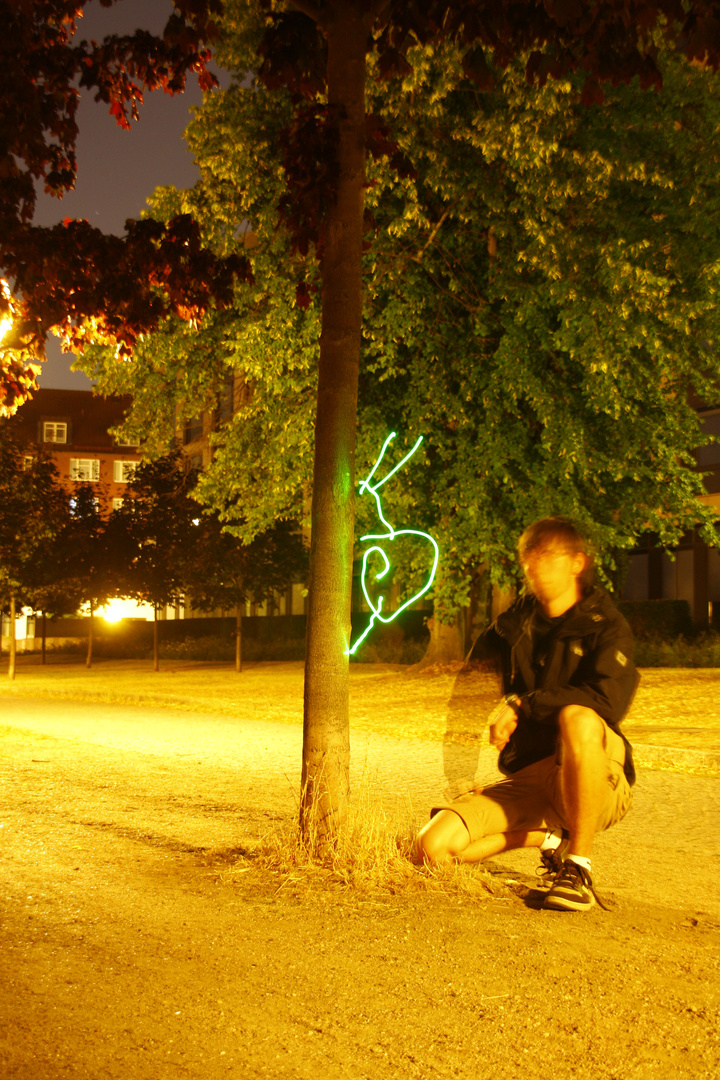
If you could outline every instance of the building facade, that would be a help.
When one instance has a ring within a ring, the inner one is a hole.
[[[74,486],[81,482],[97,485],[97,500],[103,510],[108,511],[122,501],[134,469],[141,458],[136,445],[121,443],[111,432],[121,424],[130,403],[130,397],[104,397],[86,391],[40,388],[6,423],[18,443],[26,448],[29,456],[37,445],[49,452],[58,469],[60,480],[71,498]]]
[[[639,601],[658,599],[686,600],[689,606],[693,622],[699,629],[718,622],[720,615],[720,550],[706,545],[694,531],[685,535],[678,546],[669,553],[656,546],[651,535],[645,537],[629,556],[627,573],[622,600]],[[703,473],[703,481],[706,493],[700,500],[715,510],[716,518],[720,521],[720,443],[711,443],[696,449],[695,454],[698,471]],[[709,435],[720,438],[720,408],[709,408],[696,401],[695,405],[703,430]]]

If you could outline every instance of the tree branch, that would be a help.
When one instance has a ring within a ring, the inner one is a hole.
[[[420,262],[428,248],[432,245],[440,229],[447,218],[450,212],[457,205],[453,203],[446,209],[435,226],[426,242],[420,251],[414,257],[415,261]]]

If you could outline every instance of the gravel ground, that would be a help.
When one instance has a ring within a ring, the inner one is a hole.
[[[473,894],[409,888],[392,893],[316,887],[301,874],[284,875],[238,863],[238,850],[249,841],[293,821],[302,733],[293,671],[266,665],[245,681],[241,708],[229,713],[28,697],[17,686],[3,698],[0,734],[0,1077],[16,1080],[267,1077],[389,1080],[396,1077],[505,1079],[525,1070],[541,1080],[720,1076],[720,896],[718,892],[720,779],[697,771],[713,750],[713,723],[695,673],[658,681],[646,726],[702,731],[686,749],[695,772],[641,770],[633,809],[623,823],[598,838],[593,863],[598,890],[610,909],[579,915],[538,910],[532,852],[510,853],[488,866],[487,886]],[[354,673],[353,785],[422,822],[443,788],[442,709],[450,679],[442,674],[413,679],[389,671],[380,676]],[[494,754],[478,749],[479,776],[494,776]]]

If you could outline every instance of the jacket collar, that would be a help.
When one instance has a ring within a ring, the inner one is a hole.
[[[569,610],[564,621],[557,632],[557,638],[582,637],[598,629],[599,624],[607,620],[605,609],[605,593],[597,587]],[[513,646],[526,630],[538,606],[534,596],[526,595],[498,618],[497,623],[498,632]]]

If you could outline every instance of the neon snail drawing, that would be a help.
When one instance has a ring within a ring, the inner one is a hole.
[[[378,541],[393,542],[397,537],[408,536],[422,537],[432,546],[432,565],[424,585],[394,611],[383,614],[383,596],[379,595],[377,601],[373,601],[368,590],[368,561],[372,555],[378,553],[382,560],[382,566],[374,575],[375,582],[383,579],[392,567],[385,549],[375,542],[364,551],[361,570],[361,586],[364,597],[371,610],[369,625],[345,652],[352,656],[377,623],[389,624],[403,611],[425,594],[431,588],[438,565],[439,551],[436,541],[427,532],[415,529],[395,529],[384,517],[379,489],[405,465],[415,453],[424,439],[420,436],[410,451],[382,479],[373,479],[391,442],[396,438],[396,432],[391,432],[385,441],[379,455],[367,477],[359,483],[359,496],[368,493],[375,499],[378,517],[387,532],[367,534],[361,537],[359,542]]]

